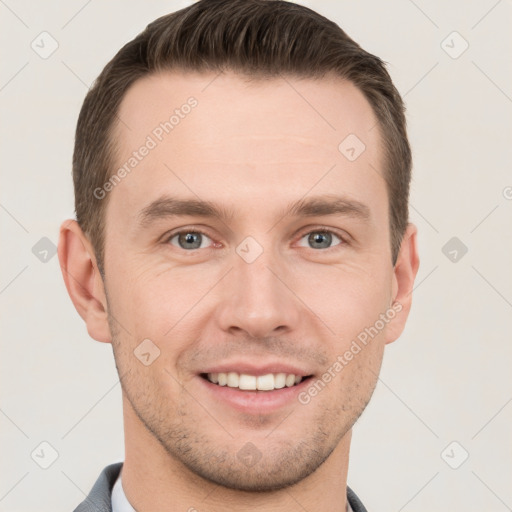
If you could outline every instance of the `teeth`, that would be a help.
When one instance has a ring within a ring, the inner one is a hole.
[[[239,385],[239,374],[235,372],[229,372],[227,375],[227,386],[230,387],[238,387]]]
[[[253,390],[268,391],[281,388],[294,386],[302,381],[302,376],[292,374],[280,373],[272,374],[272,373],[260,376],[256,376],[245,374],[239,374],[235,372],[230,372],[226,373],[208,373],[207,377],[210,382],[223,386],[238,388],[242,390]]]
[[[274,386],[276,389],[280,389],[285,387],[286,383],[286,374],[282,373],[279,373],[274,375]]]
[[[253,390],[257,389],[257,377],[244,374],[241,374],[239,378],[239,383],[238,387],[243,390]]]
[[[258,376],[257,379],[257,389],[260,390],[273,390],[274,388],[274,378],[273,374],[266,374],[268,375]]]
[[[295,375],[290,374],[285,377],[285,383],[286,387],[290,387],[294,385],[295,383]]]

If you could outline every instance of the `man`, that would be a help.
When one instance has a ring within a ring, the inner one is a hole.
[[[77,219],[62,223],[58,255],[67,289],[92,338],[112,345],[122,387],[125,434],[125,462],[106,466],[87,499],[76,510],[200,511],[255,510],[365,511],[364,506],[347,485],[351,429],[373,394],[386,344],[398,339],[407,320],[418,263],[415,226],[407,222],[411,161],[402,102],[381,61],[360,48],[337,25],[305,7],[277,0],[202,0],[185,9],[158,19],[126,46],[107,65],[87,95],[78,120],[73,165]]]

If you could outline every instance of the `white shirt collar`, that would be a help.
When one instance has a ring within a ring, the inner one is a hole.
[[[122,486],[122,482],[121,473],[120,473],[116,481],[112,490],[111,500],[112,504],[112,508],[113,512],[136,512],[129,502],[125,494]]]

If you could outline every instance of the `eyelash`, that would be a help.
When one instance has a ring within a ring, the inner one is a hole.
[[[334,250],[338,247],[349,245],[348,236],[340,234],[339,232],[324,226],[319,226],[307,231],[300,232],[299,241],[305,236],[312,233],[325,233],[332,234],[339,238],[341,242],[334,246],[324,249],[313,249],[311,250],[326,252]],[[199,228],[192,228],[190,229],[182,229],[165,236],[164,239],[164,244],[169,244],[172,239],[180,234],[195,233],[203,235],[210,239],[214,243],[216,243],[208,233]],[[196,249],[186,250],[179,247],[172,246],[185,252],[193,253],[201,249]],[[212,249],[210,247],[205,249]]]

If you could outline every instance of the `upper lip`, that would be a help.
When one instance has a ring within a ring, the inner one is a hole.
[[[200,373],[226,373],[233,372],[255,376],[260,376],[272,373],[274,374],[279,373],[292,374],[304,377],[307,376],[312,375],[312,372],[299,368],[288,363],[276,362],[258,365],[257,364],[240,361],[234,361],[217,364],[209,367],[201,371]]]

